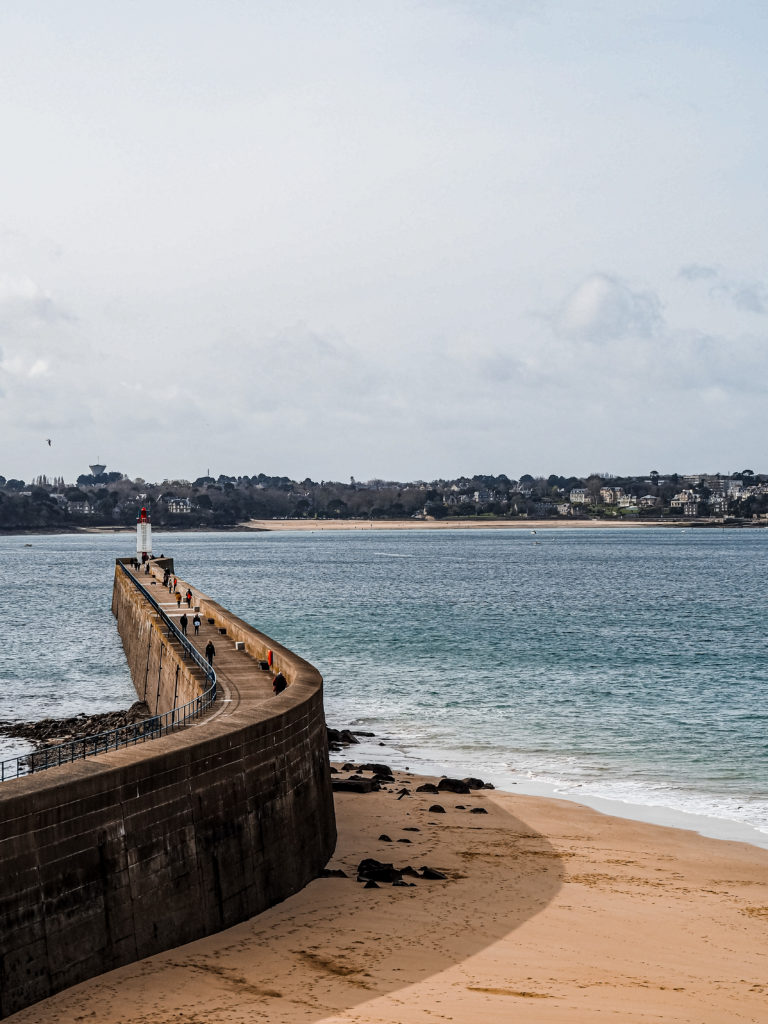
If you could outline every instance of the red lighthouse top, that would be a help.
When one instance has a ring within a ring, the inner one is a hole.
[[[136,522],[149,522],[149,516],[145,507],[142,507],[139,515]]]

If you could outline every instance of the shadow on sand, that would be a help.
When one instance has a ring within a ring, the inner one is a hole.
[[[363,796],[345,794],[337,802],[340,842],[330,866],[344,868],[351,878],[320,878],[283,903],[235,927],[83,983],[8,1018],[12,1024],[65,1024],[84,1019],[97,1023],[120,1020],[124,1024],[160,1024],[172,1020],[221,1022],[263,1019],[278,1024],[318,1022],[427,979],[467,960],[513,931],[544,909],[562,887],[564,854],[493,799],[449,797],[444,815],[429,814],[428,807],[434,797],[397,802],[392,792]],[[399,866],[428,864],[447,873],[447,881],[417,881],[413,888],[385,886],[368,890],[354,880],[357,862],[369,855]],[[394,842],[384,843],[376,838],[384,827]],[[485,806],[488,814],[471,814],[470,806]]]

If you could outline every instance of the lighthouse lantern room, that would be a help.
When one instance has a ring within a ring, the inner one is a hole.
[[[137,556],[141,559],[142,563],[152,556],[151,527],[150,518],[145,507],[142,507],[137,520]]]

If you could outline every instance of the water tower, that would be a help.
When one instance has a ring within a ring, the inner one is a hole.
[[[93,476],[99,476],[105,472],[106,466],[98,463],[96,464],[91,464],[89,467]]]

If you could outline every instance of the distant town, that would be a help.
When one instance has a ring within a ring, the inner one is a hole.
[[[0,475],[0,531],[61,530],[133,526],[141,507],[147,507],[155,526],[177,529],[233,528],[252,519],[311,519],[374,520],[401,519],[574,519],[647,521],[743,524],[768,521],[768,476],[747,470],[731,474],[662,474],[654,470],[646,475],[625,477],[594,473],[585,478],[523,474],[519,479],[481,474],[449,480],[400,482],[378,479],[346,482],[301,480],[266,475],[202,476],[193,481],[167,479],[155,484],[94,464],[73,483],[39,476],[29,483]]]

